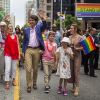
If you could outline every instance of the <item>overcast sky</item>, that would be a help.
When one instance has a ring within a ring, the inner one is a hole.
[[[26,1],[29,1],[27,0],[10,0],[11,2],[11,7],[10,11],[11,9],[11,14],[14,14],[16,19],[16,23],[14,24],[18,25],[22,25],[21,26],[25,23],[25,9]]]

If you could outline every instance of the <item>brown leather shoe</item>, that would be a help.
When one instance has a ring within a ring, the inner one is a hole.
[[[27,87],[27,93],[31,93],[31,87]]]
[[[33,89],[37,90],[35,89],[37,89],[37,85],[35,84],[33,84]]]

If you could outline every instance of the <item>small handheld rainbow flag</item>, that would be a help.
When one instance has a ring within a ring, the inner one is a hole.
[[[96,49],[94,42],[91,36],[89,36],[87,37],[79,43],[82,45],[84,53],[87,54]]]

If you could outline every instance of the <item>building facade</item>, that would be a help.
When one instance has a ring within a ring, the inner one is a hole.
[[[3,0],[0,0],[0,9],[3,9],[4,8],[4,4]]]
[[[74,0],[57,0],[53,0],[53,19],[57,19],[58,17],[57,13],[60,12],[61,13],[62,11],[62,14],[69,14],[74,15]],[[62,5],[61,6],[61,1],[62,1]]]
[[[39,9],[42,9],[44,12],[45,10],[45,12],[48,17],[47,22],[49,26],[51,26],[53,21],[53,0],[39,0]]]
[[[39,0],[39,9],[41,9],[45,11],[47,16],[48,16],[48,20],[47,21],[50,27],[54,22],[54,20],[55,20],[60,17],[56,14],[59,12],[61,12],[61,1],[62,1],[62,13],[65,14],[70,14],[74,15],[74,0],[44,0]]]
[[[31,10],[31,14],[36,15],[37,15],[38,6],[37,2],[38,4],[38,0],[33,0],[32,7],[31,5],[32,9]]]
[[[28,1],[26,4],[26,15],[25,13],[26,17],[26,22],[28,22],[29,16],[30,16],[33,4],[33,1]]]
[[[4,4],[5,6],[4,7],[6,15],[10,15],[10,0],[4,0]]]
[[[0,0],[0,8],[4,10],[5,14],[6,15],[10,15],[10,0]]]
[[[10,22],[13,26],[14,29],[15,27],[15,16],[12,14],[10,14]]]
[[[38,0],[31,0],[27,2],[26,5],[26,21],[27,23],[30,16],[31,15],[37,15],[37,12],[39,4],[38,5]]]
[[[87,27],[90,26],[88,27],[93,27],[97,29],[99,32],[100,28],[100,17],[96,18],[97,17],[92,18],[88,18],[84,20],[86,20],[85,23],[85,27],[87,23]],[[84,0],[84,3],[100,3],[100,0]]]

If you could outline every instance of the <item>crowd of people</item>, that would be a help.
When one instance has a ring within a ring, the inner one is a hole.
[[[32,88],[37,89],[38,66],[39,62],[41,62],[41,69],[43,70],[44,74],[44,92],[49,94],[50,90],[50,81],[52,72],[55,72],[58,77],[59,75],[59,80],[57,92],[59,94],[63,93],[64,97],[68,94],[67,89],[67,83],[72,83],[72,85],[73,89],[72,89],[74,96],[78,96],[79,94],[80,74],[80,68],[82,64],[84,68],[84,74],[86,75],[90,75],[90,77],[97,77],[95,73],[95,69],[99,69],[98,64],[99,56],[100,38],[99,34],[96,33],[96,29],[95,28],[91,28],[87,30],[83,33],[85,34],[80,34],[78,30],[77,24],[71,24],[69,29],[62,33],[61,32],[57,30],[57,27],[54,23],[51,28],[52,29],[48,29],[47,23],[46,21],[46,17],[43,11],[42,11],[37,15],[39,16],[33,15],[30,16],[29,21],[30,26],[23,29],[23,34],[21,34],[21,31],[19,27],[15,27],[15,33],[13,30],[13,26],[11,25],[6,26],[6,23],[2,21],[0,24],[0,76],[0,80],[3,80],[3,76],[5,76],[4,80],[5,82],[5,89],[9,90],[10,86],[10,77],[12,80],[12,85],[16,87],[16,77],[15,79],[16,73],[16,69],[19,61],[19,65],[21,65],[22,58],[24,58],[24,65],[26,72],[26,73],[27,92],[31,94]],[[82,41],[83,37],[89,37],[87,36],[91,36],[96,47],[96,49],[86,55],[84,52],[82,45],[81,46],[80,41]]]

